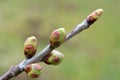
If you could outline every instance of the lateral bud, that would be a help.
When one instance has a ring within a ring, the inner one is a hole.
[[[64,55],[60,52],[57,50],[53,50],[50,54],[46,55],[43,60],[46,64],[51,65],[57,65],[61,63],[64,57]]]
[[[53,47],[59,47],[61,43],[63,43],[65,39],[66,35],[65,29],[64,28],[60,28],[55,30],[51,33],[50,40],[50,45]]]
[[[30,64],[25,67],[24,70],[28,75],[28,76],[32,78],[36,78],[39,77],[42,72],[42,67],[37,63],[33,63],[35,64]]]
[[[103,9],[98,9],[94,11],[89,15],[86,17],[88,18],[86,18],[89,25],[93,24],[102,14],[103,13]]]
[[[38,46],[37,39],[35,36],[30,36],[32,37],[28,37],[25,42],[24,45],[24,53],[26,57],[27,59],[28,57],[28,59],[33,57],[35,54],[37,50],[37,44]]]

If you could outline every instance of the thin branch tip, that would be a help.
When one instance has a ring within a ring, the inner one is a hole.
[[[23,60],[22,62],[17,65],[16,65],[12,67],[4,74],[0,77],[0,80],[7,80],[11,79],[11,78],[16,76],[20,74],[22,72],[23,72],[25,67],[29,64],[33,63],[42,62],[44,57],[50,53],[50,52],[56,48],[57,47],[52,47],[49,43],[44,49],[34,56],[32,58]],[[90,27],[91,25],[92,24],[102,15],[103,11],[103,9],[101,8],[99,9],[98,9],[89,14],[83,21],[74,28],[71,32],[66,35],[64,43],[65,42],[67,41],[79,33],[86,29]]]

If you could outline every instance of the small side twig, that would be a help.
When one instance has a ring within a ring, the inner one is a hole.
[[[0,80],[7,80],[11,79],[11,78],[16,76],[23,72],[24,67],[26,67],[26,65],[33,63],[42,62],[43,58],[48,54],[54,49],[56,48],[53,47],[49,45],[51,44],[48,44],[43,50],[36,55],[30,59],[24,60],[19,64],[10,68],[7,72],[0,77]],[[99,18],[103,11],[102,9],[99,9],[93,12],[89,15],[88,16],[86,19],[84,19],[82,23],[77,25],[70,33],[68,33],[65,39],[65,43],[67,41],[77,34],[86,29],[89,28],[90,25],[92,24]]]

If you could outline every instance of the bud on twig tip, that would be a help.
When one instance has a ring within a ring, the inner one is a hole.
[[[89,15],[88,14],[87,21],[89,25],[90,25],[94,23],[102,14],[103,13],[103,9],[98,9],[94,11]]]

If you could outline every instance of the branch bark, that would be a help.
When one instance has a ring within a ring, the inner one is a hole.
[[[54,49],[56,48],[52,47],[49,43],[43,50],[30,59],[24,60],[20,63],[17,65],[13,66],[4,74],[0,77],[0,80],[7,80],[11,79],[11,78],[16,76],[23,72],[25,67],[26,67],[26,65],[33,63],[42,62],[43,58],[48,54]],[[88,27],[92,24],[99,18],[103,11],[102,9],[97,9],[97,10],[93,12],[89,15],[88,15],[86,19],[84,19],[82,23],[77,25],[70,33],[68,33],[65,39],[65,42],[72,38],[72,37],[76,35],[82,31],[88,28],[90,28]]]

